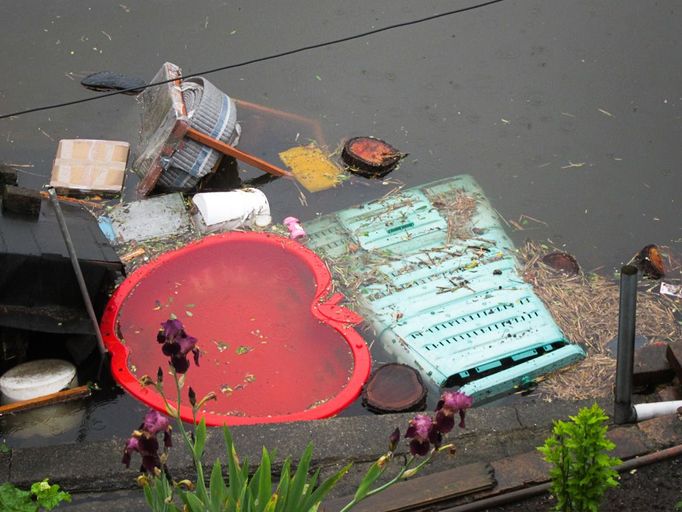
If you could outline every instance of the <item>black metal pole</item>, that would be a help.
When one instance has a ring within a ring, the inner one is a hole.
[[[98,380],[100,376],[106,350],[94,310],[80,266],[77,256],[76,251],[69,233],[68,228],[56,195],[54,189],[50,187],[48,193],[56,215],[62,236],[66,245],[81,293],[86,309],[92,323],[95,334],[97,339],[98,347],[101,357],[100,366],[98,373]]]
[[[630,265],[626,265],[621,268],[617,358],[615,390],[614,419],[616,424],[630,423],[636,421],[636,414],[631,402],[634,359],[634,351],[636,316],[637,276],[637,267]]]

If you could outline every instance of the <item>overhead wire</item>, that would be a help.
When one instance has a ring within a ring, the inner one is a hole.
[[[393,24],[341,38],[313,44],[239,62],[185,75],[183,79],[209,74],[268,61],[320,48],[339,44],[363,38],[383,32],[423,23],[437,19],[479,9],[494,4],[500,3],[505,0],[488,0],[488,1],[448,11],[413,20]],[[69,101],[29,108],[11,113],[0,115],[0,120],[37,112],[56,109],[127,93],[140,91],[152,87],[163,85],[175,81],[172,79],[150,83],[143,86],[137,86]]]

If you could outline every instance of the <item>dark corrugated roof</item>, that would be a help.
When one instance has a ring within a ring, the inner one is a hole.
[[[53,207],[47,200],[42,200],[40,218],[36,221],[11,213],[0,213],[0,253],[33,256],[47,255],[69,257],[65,243],[62,237]],[[69,232],[80,260],[94,261],[119,264],[119,258],[99,229],[97,223],[91,214],[79,206],[61,203],[61,207],[64,214]]]
[[[73,333],[92,332],[92,327],[86,313],[83,300],[63,237],[53,208],[49,201],[42,200],[40,216],[37,220],[10,213],[0,213],[0,326],[47,332],[69,332]],[[101,232],[95,218],[80,206],[60,203],[77,254],[89,294],[97,315],[101,313],[108,298],[107,293],[112,286],[117,275],[123,272],[123,267],[117,255]]]

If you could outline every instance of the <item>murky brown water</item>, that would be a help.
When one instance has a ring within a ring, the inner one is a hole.
[[[682,11],[676,1],[644,3],[633,0],[588,1],[536,0],[522,2],[510,0],[487,8],[339,45],[212,75],[209,79],[231,96],[319,119],[330,147],[352,135],[376,135],[411,155],[392,176],[411,186],[460,173],[473,174],[503,217],[518,222],[525,230],[509,231],[517,243],[530,238],[564,244],[587,269],[603,266],[608,273],[649,242],[670,247],[678,256],[682,251],[681,196],[682,184],[682,68],[678,63],[682,48]],[[395,0],[353,3],[324,0],[313,2],[173,2],[157,0],[113,2],[6,0],[0,4],[0,33],[4,71],[0,86],[0,112],[94,95],[79,85],[80,77],[93,71],[108,70],[150,78],[166,59],[174,62],[190,73],[452,9],[452,2]],[[45,182],[59,139],[77,137],[137,141],[139,110],[133,97],[121,96],[0,122],[0,161],[32,165],[21,172],[21,185],[38,186]],[[276,220],[291,214],[306,219],[384,195],[391,187],[355,179],[338,189],[307,195],[307,207],[300,203],[298,190],[289,182],[281,180],[264,185]]]

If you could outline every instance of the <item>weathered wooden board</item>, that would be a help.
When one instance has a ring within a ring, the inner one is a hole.
[[[474,463],[398,483],[381,493],[366,499],[353,508],[354,512],[405,512],[448,501],[457,497],[493,488],[495,484],[494,474],[490,465],[482,463]],[[353,497],[349,496],[324,503],[322,507],[322,512],[336,512],[342,509]]]

